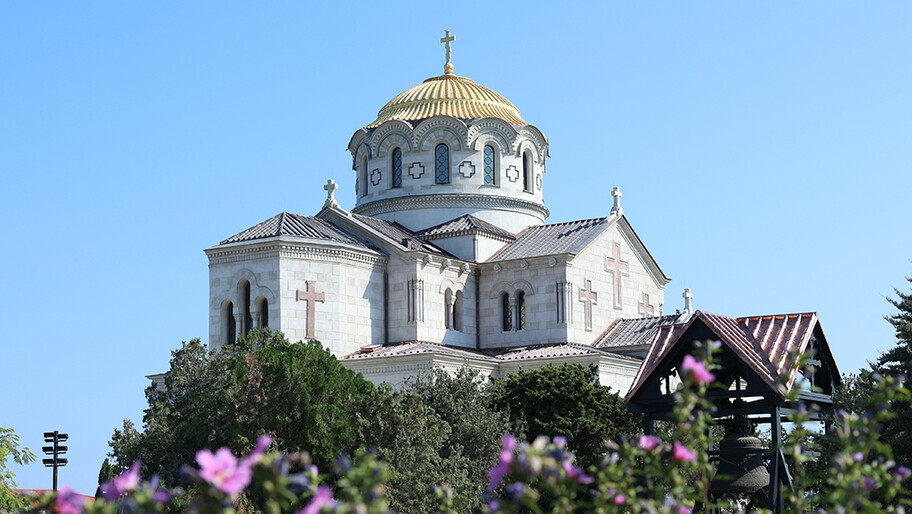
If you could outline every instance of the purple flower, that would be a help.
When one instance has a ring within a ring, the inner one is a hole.
[[[130,468],[121,475],[108,482],[101,485],[103,497],[107,500],[114,500],[126,493],[137,487],[140,481],[139,471],[141,462],[137,460],[132,464]]]
[[[677,514],[692,514],[693,510],[691,508],[681,505],[683,506],[679,506],[677,510]]]
[[[696,381],[702,383],[709,383],[715,381],[715,375],[707,370],[707,369],[703,363],[696,360],[693,356],[688,354],[683,358],[682,368],[691,372]]]
[[[231,495],[239,493],[250,483],[252,476],[251,465],[246,460],[239,463],[237,459],[227,447],[222,447],[214,454],[206,449],[198,451],[195,458],[200,467],[200,477],[224,493]]]
[[[575,480],[581,484],[589,484],[593,483],[594,479],[586,474],[582,468],[573,466],[569,461],[566,460],[562,462],[562,467],[569,478]]]
[[[676,441],[674,444],[673,455],[676,460],[683,462],[691,462],[696,460],[696,455],[685,446]]]
[[[621,505],[625,503],[626,499],[624,495],[623,494],[619,494],[614,497],[613,502],[617,505]]]
[[[55,501],[55,510],[62,514],[81,514],[83,511],[83,498],[76,494],[69,485],[64,485],[60,490]]]
[[[499,509],[499,504],[496,500],[492,500],[488,505],[489,510],[492,512],[497,512]]]
[[[641,435],[639,439],[639,444],[641,448],[645,450],[650,451],[654,450],[661,442],[660,438],[654,435]]]
[[[912,472],[910,472],[910,469],[905,466],[900,466],[894,471],[894,475],[901,480],[908,478]]]
[[[510,472],[513,461],[513,451],[516,446],[516,438],[509,434],[504,434],[502,438],[503,447],[499,457],[499,463],[488,471],[490,477],[488,489],[492,491],[497,487],[505,476]]]
[[[332,507],[335,506],[336,502],[333,497],[331,489],[325,485],[319,485],[310,502],[306,505],[304,509],[300,510],[297,514],[319,514],[324,506]]]
[[[852,455],[852,457],[853,461],[857,463],[863,461],[864,459],[864,454],[861,452],[857,452]]]
[[[562,449],[566,447],[567,443],[567,441],[566,437],[562,436],[555,436],[552,441],[555,445]]]
[[[249,455],[244,458],[242,463],[247,466],[251,467],[258,463],[264,454],[269,445],[271,444],[272,440],[270,436],[265,434],[258,437],[254,448]]]
[[[876,488],[877,483],[871,478],[866,476],[864,477],[863,478],[863,487],[865,491],[871,491]]]
[[[521,482],[514,482],[505,488],[506,493],[515,501],[518,501],[522,495],[525,489],[525,485]]]

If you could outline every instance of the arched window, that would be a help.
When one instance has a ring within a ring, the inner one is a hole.
[[[486,145],[484,148],[483,168],[484,172],[484,185],[496,185],[495,152],[494,147],[490,145]]]
[[[362,164],[359,176],[360,188],[359,195],[363,197],[368,194],[368,161],[366,155],[362,160]]]
[[[392,153],[391,161],[392,179],[392,188],[400,188],[402,184],[402,153],[400,148],[395,148]]]
[[[453,309],[453,328],[458,331],[462,332],[464,328],[463,321],[463,295],[462,291],[456,291]]]
[[[450,165],[449,150],[446,144],[438,144],[435,149],[435,184],[448,184],[450,176]]]
[[[444,303],[445,328],[449,329],[453,329],[453,309],[454,299],[452,291],[448,288],[445,292]]]
[[[221,317],[222,333],[222,346],[236,342],[236,327],[233,304],[231,301],[224,301],[222,307]]]
[[[266,298],[262,298],[258,303],[257,307],[257,311],[259,315],[258,322],[258,328],[265,328],[269,326],[268,321],[268,302]]]
[[[517,323],[517,330],[524,330],[526,318],[525,313],[525,292],[521,290],[516,293],[517,315],[518,318]]]
[[[531,154],[528,152],[523,153],[523,190],[527,192],[532,192],[532,176],[533,170]]]
[[[502,331],[512,331],[513,327],[513,321],[512,310],[510,306],[509,294],[505,292],[501,296],[502,318]]]
[[[247,333],[252,327],[251,302],[250,303],[251,287],[249,281],[242,279],[238,285],[238,295],[240,319],[240,334],[242,337],[246,337]]]

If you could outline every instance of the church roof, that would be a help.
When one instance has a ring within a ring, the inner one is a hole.
[[[401,93],[388,102],[379,112],[376,120],[364,128],[370,129],[392,119],[411,121],[423,119],[439,115],[444,115],[464,119],[492,117],[504,120],[514,125],[526,125],[518,109],[502,95],[465,77],[448,74],[430,78],[419,84]]]
[[[450,237],[464,233],[484,233],[512,241],[516,239],[516,235],[508,231],[472,215],[467,214],[462,216],[428,228],[418,231],[416,234],[424,238],[433,239],[444,237]]]
[[[489,350],[488,353],[498,360],[505,361],[525,360],[558,357],[563,357],[593,355],[603,355],[610,352],[608,352],[586,345],[571,343],[560,343],[556,344],[541,344],[494,350]],[[615,356],[629,358],[629,357],[614,354]]]
[[[371,346],[363,348],[357,352],[340,357],[345,360],[373,358],[420,354],[438,354],[449,355],[458,357],[473,358],[490,359],[490,357],[477,351],[434,343],[419,341],[410,341],[406,342],[394,343],[380,346]]]
[[[405,248],[449,257],[453,257],[449,253],[426,241],[416,233],[403,226],[398,223],[372,217],[355,214],[351,214],[352,218],[366,227],[370,230],[381,235],[386,238],[391,239]]]
[[[529,360],[558,357],[612,355],[611,356],[640,361],[631,357],[593,348],[591,346],[573,343],[556,343],[482,350],[463,348],[436,343],[417,341],[410,341],[383,345],[365,347],[357,352],[340,357],[344,360],[361,359],[371,359],[385,357],[422,354],[433,354],[496,361],[510,361]]]
[[[350,236],[329,222],[316,218],[285,212],[281,212],[275,216],[224,240],[218,244],[222,245],[280,236],[288,236],[312,239],[319,239],[368,248],[365,244]]]
[[[502,248],[489,258],[489,262],[569,253],[574,254],[581,250],[603,231],[611,222],[611,217],[599,218],[573,221],[561,223],[535,226],[530,226],[519,233],[514,242]]]
[[[601,334],[597,337],[593,344],[594,347],[605,349],[634,346],[649,345],[654,341],[660,327],[674,324],[682,316],[677,314],[663,316],[625,319],[619,319],[615,321]]]

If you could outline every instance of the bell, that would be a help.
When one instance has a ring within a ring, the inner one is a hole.
[[[730,495],[751,494],[762,490],[768,486],[770,482],[769,472],[762,458],[762,443],[758,438],[752,435],[752,424],[743,416],[737,416],[725,422],[725,435],[719,446],[720,454],[715,476],[711,482],[711,492],[715,495]]]

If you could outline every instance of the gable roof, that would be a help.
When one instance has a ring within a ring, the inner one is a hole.
[[[580,251],[608,227],[614,217],[605,217],[529,227],[517,234],[514,242],[502,248],[489,258],[487,262],[528,258],[560,254],[574,254]]]
[[[516,240],[516,235],[508,231],[472,215],[467,214],[439,224],[416,232],[421,237],[428,239],[435,239],[465,234],[483,233],[511,241]]]
[[[398,245],[402,250],[415,250],[447,257],[453,257],[451,254],[427,241],[414,232],[403,226],[398,223],[372,217],[355,214],[348,214],[349,217],[358,223],[369,231],[389,240]],[[344,219],[340,215],[340,219]]]
[[[697,310],[687,323],[681,324],[660,326],[655,341],[638,372],[627,398],[628,402],[649,378],[652,373],[680,342],[686,331],[697,322],[702,322],[718,337],[720,341],[748,365],[770,388],[781,396],[778,383],[784,381],[788,389],[792,387],[798,372],[791,364],[791,355],[799,355],[806,350],[815,330],[820,324],[816,313],[798,313],[734,318]],[[823,340],[822,348],[829,354],[828,345]],[[831,354],[826,357],[835,364]]]
[[[601,334],[593,341],[593,347],[607,349],[623,347],[651,345],[661,326],[675,324],[684,315],[678,314],[667,315],[654,317],[621,319],[616,320]]]
[[[331,241],[370,249],[370,247],[346,233],[336,226],[322,219],[285,212],[281,212],[273,217],[228,238],[218,244],[223,245],[281,236],[286,236]]]

